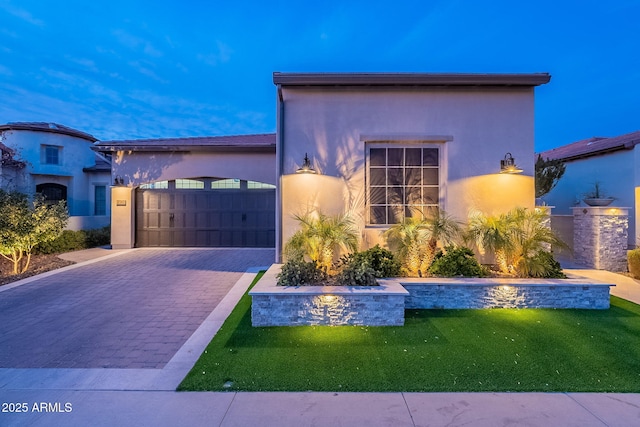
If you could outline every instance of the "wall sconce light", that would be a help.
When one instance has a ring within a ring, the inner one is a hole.
[[[115,177],[114,181],[114,185],[117,186],[123,186],[124,184],[124,179],[119,175]]]
[[[515,164],[515,160],[509,151],[505,156],[503,160],[500,161],[500,173],[505,173],[516,174],[524,172]]]
[[[317,173],[315,169],[312,166],[308,157],[307,153],[305,153],[305,155],[302,166],[298,169],[297,168],[296,173],[302,174],[301,173],[315,174]]]

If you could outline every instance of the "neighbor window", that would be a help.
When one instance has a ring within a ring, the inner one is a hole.
[[[67,200],[67,187],[63,185],[54,183],[46,183],[42,184],[38,184],[36,187],[36,192],[43,195],[47,204],[55,204],[60,201]]]
[[[402,222],[405,217],[423,216],[433,209],[437,209],[439,205],[439,197],[440,155],[439,148],[431,145],[421,145],[415,144],[404,146],[396,144],[369,144],[368,149],[368,223],[372,225],[388,225]]]
[[[106,215],[106,186],[102,185],[96,185],[94,188],[94,197],[95,201],[94,210],[94,215],[100,216],[102,215]]]
[[[45,164],[56,165],[61,165],[61,153],[62,147],[58,146],[50,145],[41,145],[41,162]]]

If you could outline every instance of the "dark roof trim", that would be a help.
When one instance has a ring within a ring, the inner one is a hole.
[[[95,151],[104,152],[126,151],[145,152],[186,152],[197,151],[201,152],[205,151],[214,152],[275,152],[275,134],[255,134],[253,135],[221,136],[215,137],[164,138],[156,139],[149,139],[114,141],[103,141],[99,142],[92,147]]]
[[[289,73],[273,72],[273,84],[284,86],[530,86],[536,86],[548,83],[552,77],[548,73],[512,74],[475,74],[453,73]]]
[[[72,136],[87,140],[93,143],[97,141],[98,139],[87,133],[62,125],[54,123],[38,122],[11,122],[11,123],[0,125],[0,131],[15,130],[22,130],[54,133]]]

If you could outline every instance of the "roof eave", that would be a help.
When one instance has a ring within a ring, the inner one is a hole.
[[[185,146],[170,145],[160,146],[138,145],[129,145],[109,144],[107,145],[93,145],[92,150],[99,152],[115,152],[122,151],[145,152],[248,152],[275,152],[275,145],[247,145],[243,146],[231,145],[207,146],[193,146],[195,145]]]
[[[551,77],[549,73],[509,74],[473,74],[451,73],[289,73],[273,72],[273,83],[282,86],[524,86],[531,87],[548,83]]]

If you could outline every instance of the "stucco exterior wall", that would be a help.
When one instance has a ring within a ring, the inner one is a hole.
[[[275,157],[273,153],[252,152],[146,152],[125,152],[121,151],[113,154],[112,167],[114,176],[122,176],[125,185],[137,187],[141,184],[164,180],[170,180],[182,178],[212,177],[233,178],[262,182],[274,185],[276,184],[275,164]]]
[[[362,232],[363,246],[368,247],[380,242],[381,227],[366,226],[365,221],[365,143],[372,140],[407,141],[430,141],[440,146],[443,152],[440,196],[441,206],[450,214],[465,221],[470,211],[477,209],[489,214],[503,212],[517,206],[532,208],[534,204],[534,109],[533,88],[514,87],[510,88],[336,88],[282,87],[278,158],[280,163],[282,220],[282,244],[296,231],[297,223],[292,216],[316,209],[328,214],[350,211]],[[509,151],[524,171],[521,175],[499,174],[500,161]],[[310,156],[318,175],[295,175],[306,153]]]
[[[256,152],[148,152],[121,152],[115,152],[112,158],[112,170],[114,177],[122,177],[125,186],[114,186],[111,190],[111,206],[112,210],[111,227],[111,242],[113,248],[132,248],[135,244],[135,189],[142,184],[166,180],[206,177],[233,178],[261,182],[276,185],[275,158],[274,153]]]
[[[610,207],[619,207],[630,208],[629,215],[628,244],[631,248],[636,243],[636,203],[635,188],[639,181],[638,154],[637,148],[633,150],[622,150],[607,154],[580,159],[567,162],[565,173],[556,186],[551,192],[543,197],[544,202],[554,207],[553,213],[559,215],[571,215],[573,206],[587,206],[583,201],[585,193],[592,191],[595,182],[599,182],[606,195],[616,198]]]

